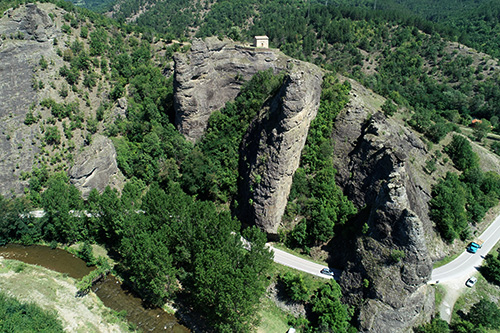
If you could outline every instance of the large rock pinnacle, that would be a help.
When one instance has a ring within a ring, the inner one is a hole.
[[[428,202],[430,198],[431,186],[423,174],[422,167],[428,153],[424,144],[415,134],[393,119],[388,118],[374,106],[382,101],[369,100],[371,94],[357,83],[352,82],[351,101],[337,119],[333,137],[336,142],[334,164],[338,170],[337,182],[348,196],[362,212],[362,218],[368,228],[364,236],[357,238],[354,258],[349,263],[340,280],[347,302],[360,307],[359,319],[361,331],[370,332],[403,332],[418,324],[429,320],[434,308],[434,291],[426,285],[432,271],[432,262],[427,240],[432,228],[428,215]]]
[[[206,128],[210,115],[237,96],[244,82],[260,71],[272,69],[274,73],[286,73],[286,79],[277,96],[272,99],[252,123],[242,145],[240,168],[240,219],[249,224],[256,224],[269,234],[276,234],[286,205],[294,173],[298,167],[310,124],[316,115],[319,106],[322,78],[322,71],[314,65],[296,60],[286,56],[277,50],[252,48],[240,46],[228,40],[221,41],[216,38],[208,38],[204,40],[194,39],[190,53],[175,55],[175,100],[176,124],[180,132],[189,140],[194,142],[202,136]]]
[[[242,175],[245,180],[241,194],[242,220],[250,222],[252,221],[269,234],[276,236],[287,201],[292,182],[293,175],[299,166],[301,153],[304,146],[311,121],[315,118],[318,110],[321,92],[322,73],[316,66],[302,62],[294,61],[289,75],[279,94],[272,100],[268,108],[264,109],[261,115],[253,124],[244,141],[243,159],[241,165]]]

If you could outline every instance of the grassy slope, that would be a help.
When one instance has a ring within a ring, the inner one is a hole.
[[[69,332],[128,332],[128,324],[117,318],[111,310],[105,307],[96,295],[91,293],[84,297],[75,297],[76,291],[75,280],[60,273],[49,270],[39,266],[29,265],[14,260],[0,259],[0,289],[6,290],[7,294],[23,302],[33,302],[44,309],[57,312],[65,330]]]

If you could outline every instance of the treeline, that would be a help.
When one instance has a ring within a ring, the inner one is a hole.
[[[432,198],[430,202],[430,217],[436,224],[437,229],[445,240],[451,243],[457,238],[465,240],[471,237],[470,226],[481,221],[489,209],[497,204],[500,198],[500,176],[493,172],[482,172],[479,167],[479,158],[472,148],[467,138],[460,135],[454,135],[450,144],[445,148],[445,152],[449,155],[456,168],[463,172],[459,174],[448,172],[445,178],[434,186],[432,192]]]

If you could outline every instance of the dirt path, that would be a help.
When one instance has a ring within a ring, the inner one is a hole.
[[[30,265],[17,261],[0,258],[0,289],[9,295],[23,302],[32,302],[47,310],[56,312],[66,332],[128,332],[128,325],[113,314],[111,310],[105,307],[93,292],[84,297],[75,297],[77,290],[75,286],[75,280],[60,273],[54,272],[39,266]]]
[[[466,288],[463,278],[460,277],[443,283],[439,284],[446,289],[446,293],[439,307],[440,318],[450,323],[453,311],[453,307],[457,300],[465,290]]]

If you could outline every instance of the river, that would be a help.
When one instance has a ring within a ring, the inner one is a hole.
[[[136,325],[136,327],[144,332],[166,332],[185,333],[189,331],[186,327],[178,323],[177,319],[172,315],[158,308],[150,308],[146,307],[142,300],[127,289],[112,275],[108,275],[106,278],[96,284],[92,289],[106,306],[118,312],[126,310],[126,318],[128,322]],[[62,273],[67,273],[71,278],[79,279],[88,274],[93,268],[87,267],[84,261],[65,251],[44,246],[35,245],[31,246],[25,246],[14,244],[9,244],[5,246],[0,246],[0,255],[7,259],[15,259],[30,264],[38,265]]]

